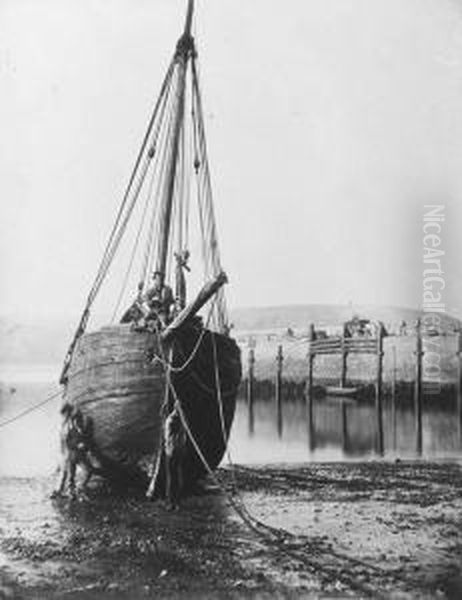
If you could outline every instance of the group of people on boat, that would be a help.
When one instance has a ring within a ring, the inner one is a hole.
[[[142,327],[152,323],[156,324],[162,328],[167,326],[172,320],[174,316],[180,312],[186,305],[186,282],[185,271],[191,271],[188,265],[189,255],[189,251],[185,250],[175,254],[176,262],[175,278],[176,288],[175,294],[169,285],[165,283],[163,273],[156,271],[153,274],[153,279],[151,287],[143,294],[144,285],[142,281],[139,285],[137,296],[132,304],[124,314],[121,319],[121,323],[132,323]]]
[[[172,316],[172,310],[175,303],[174,295],[171,287],[163,282],[163,278],[161,273],[155,272],[153,276],[153,284],[144,295],[143,290],[143,283],[139,284],[137,295],[134,302],[124,314],[120,323],[134,323],[141,327],[153,322],[157,323],[162,327],[167,326],[171,320]]]

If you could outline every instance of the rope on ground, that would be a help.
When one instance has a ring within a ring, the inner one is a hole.
[[[181,402],[177,394],[171,378],[171,368],[162,347],[160,337],[160,333],[158,330],[159,344],[163,354],[163,359],[162,363],[165,369],[166,383],[174,399],[175,406],[178,410],[183,426],[198,457],[202,463],[205,469],[215,484],[219,488],[230,505],[250,529],[257,533],[261,533],[258,529],[259,526],[264,528],[269,532],[280,537],[282,532],[268,526],[260,522],[251,515],[245,506],[240,506],[228,492],[217,476],[211,468],[201,449],[190,428],[181,405]]]
[[[192,432],[189,426],[185,415],[182,408],[181,403],[171,379],[172,367],[167,357],[166,356],[163,348],[159,329],[156,329],[159,344],[162,354],[162,364],[164,367],[167,387],[172,394],[176,408],[178,409],[182,424],[198,457],[203,464],[207,472],[228,500],[228,501],[239,514],[239,508],[235,506],[233,499],[229,495],[211,468]],[[248,525],[253,528],[251,521]],[[245,516],[241,517],[246,520]]]
[[[0,423],[0,429],[17,421],[31,413],[39,409],[52,401],[58,397],[62,395],[62,391],[60,390],[48,397],[44,400],[23,411],[15,416],[8,419]]]
[[[216,344],[215,334],[212,331],[212,339],[214,366],[215,376],[216,394],[219,408],[219,412],[224,445],[228,463],[231,468],[233,483],[233,491],[239,502],[239,508],[238,513],[245,522],[250,522],[257,526],[262,528],[274,535],[278,537],[282,535],[290,534],[284,530],[275,529],[256,519],[250,512],[247,507],[240,491],[238,487],[235,470],[235,466],[232,458],[228,443],[228,435],[226,431],[226,427],[224,415],[224,410],[219,369],[218,356],[218,352]],[[206,467],[210,474],[211,470],[208,464]],[[216,478],[213,472],[212,477]],[[237,510],[235,506],[233,507]]]
[[[334,575],[345,584],[351,588],[369,594],[373,592],[378,599],[384,597],[375,590],[362,583],[352,581],[337,572],[337,568],[331,569],[321,565],[310,557],[306,557],[306,552],[290,548],[287,544],[289,540],[294,540],[296,536],[285,529],[272,527],[254,517],[247,508],[241,494],[236,485],[235,491],[238,501],[230,494],[216,474],[211,468],[189,426],[171,378],[171,370],[168,366],[168,361],[164,356],[164,361],[167,386],[171,392],[187,435],[197,455],[211,479],[220,490],[231,507],[248,527],[255,533],[266,540],[276,544],[288,555],[308,562],[314,569],[324,571],[329,577]],[[413,583],[396,574],[389,572],[382,568],[329,549],[329,554],[334,558],[375,572],[380,575],[405,584]],[[236,467],[231,463],[233,472]],[[310,555],[313,553],[313,549],[309,549]],[[232,477],[235,481],[235,472]]]
[[[197,455],[203,464],[207,472],[214,482],[222,492],[230,505],[250,528],[255,531],[257,531],[252,519],[249,519],[239,506],[229,494],[209,465],[207,460],[203,454],[189,426],[176,391],[171,381],[168,369],[166,372],[167,384],[175,400],[175,406],[178,410],[184,428]]]

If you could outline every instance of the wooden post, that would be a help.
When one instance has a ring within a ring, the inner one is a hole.
[[[311,344],[315,339],[315,329],[313,324],[310,324],[308,342],[309,340],[308,355],[308,373],[307,390],[307,394],[308,398],[305,397],[305,402],[307,398],[309,403],[312,402],[313,396],[313,374],[315,354],[313,352],[311,348]]]
[[[308,400],[307,411],[308,433],[308,437],[309,449],[312,453],[316,448],[316,435],[314,415],[314,406],[313,397],[309,396]]]
[[[252,400],[248,404],[248,431],[251,436],[254,434],[255,426],[254,405]]]
[[[458,422],[459,424],[459,436],[462,440],[462,330],[460,327],[457,332],[457,348],[456,352],[457,358],[457,383],[456,381],[457,397]]]
[[[348,455],[350,451],[350,444],[348,428],[347,412],[348,406],[347,402],[343,399],[341,408],[342,412],[342,449],[345,455]]]
[[[313,400],[313,376],[314,366],[315,354],[311,352],[309,352],[308,359],[308,390],[307,394],[308,398],[308,403],[311,403]]]
[[[346,387],[347,371],[347,360],[348,354],[346,350],[345,337],[345,329],[344,329],[341,340],[341,366],[340,385],[341,389]]]
[[[309,327],[309,331],[308,338],[309,342],[314,341],[316,338],[315,327],[313,323],[311,323]]]
[[[308,369],[308,383],[307,398],[308,402],[307,407],[308,432],[309,440],[309,445],[310,451],[314,451],[316,447],[313,408],[313,375],[315,355],[311,348],[311,343],[316,339],[314,324],[310,324],[309,331],[309,338],[308,361],[309,362]]]
[[[248,413],[248,421],[249,433],[252,435],[254,432],[254,376],[255,354],[254,349],[250,347],[248,357],[248,366],[247,389],[247,395]]]
[[[416,325],[416,348],[415,352],[416,360],[416,372],[414,390],[414,405],[416,428],[416,447],[418,455],[422,453],[422,366],[423,348],[422,339],[421,320],[418,318]]]
[[[253,406],[254,396],[254,374],[255,356],[254,349],[250,347],[248,358],[248,367],[247,390],[247,401],[249,406]]]
[[[278,434],[280,438],[282,435],[282,383],[283,361],[284,360],[283,353],[283,349],[282,345],[279,345],[278,348],[276,360],[277,365],[276,380],[276,388],[275,390],[276,394],[277,416],[277,424]]]
[[[375,389],[376,408],[377,430],[377,450],[379,454],[383,454],[384,450],[383,416],[383,357],[384,353],[383,350],[383,328],[382,323],[378,323],[377,338],[377,369]]]
[[[396,387],[397,365],[396,347],[394,344],[392,348],[393,354],[393,361],[392,384],[392,420],[393,442],[393,450],[396,451],[397,443],[397,425],[396,402]]]

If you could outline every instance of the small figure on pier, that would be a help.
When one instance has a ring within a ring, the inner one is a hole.
[[[344,324],[344,337],[348,338],[369,337],[373,337],[374,333],[370,320],[361,318],[357,315],[354,315],[352,319]]]
[[[406,336],[407,334],[407,324],[405,320],[401,320],[399,327],[399,336]]]

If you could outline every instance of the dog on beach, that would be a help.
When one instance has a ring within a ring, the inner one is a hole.
[[[166,473],[166,492],[167,508],[170,510],[175,510],[184,491],[184,465],[186,453],[186,445],[187,439],[181,416],[179,410],[176,406],[169,414],[166,419],[164,425],[164,442]]]
[[[85,418],[79,409],[74,408],[71,404],[67,403],[62,406],[61,413],[63,419],[61,429],[60,440],[62,459],[62,463],[60,468],[61,474],[60,484],[58,488],[52,495],[53,498],[64,495],[67,482],[71,498],[76,498],[76,477],[77,467],[80,466],[85,472],[85,476],[81,488],[84,492],[87,485],[94,474],[98,474],[100,470],[93,465],[90,459],[93,434],[93,424],[91,418]]]

